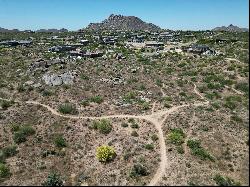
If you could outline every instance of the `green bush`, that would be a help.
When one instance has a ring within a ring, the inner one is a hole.
[[[16,132],[19,131],[20,127],[21,126],[15,123],[13,123],[13,125],[12,123],[10,127],[12,132]]]
[[[21,132],[26,136],[30,136],[35,134],[35,130],[33,129],[34,128],[28,125],[26,125],[22,126],[19,130]]]
[[[218,174],[212,179],[216,182],[216,184],[219,186],[240,186],[240,183],[238,182],[236,182],[232,179],[228,177],[224,177]]]
[[[24,125],[19,127],[18,128],[14,127],[14,135],[13,139],[15,143],[19,144],[26,141],[28,136],[34,135],[35,134],[35,130],[33,129],[34,128],[28,125]]]
[[[201,144],[199,140],[188,140],[187,145],[191,150],[191,153],[196,156],[197,156],[201,159],[203,160],[207,160],[214,161],[214,159],[205,149],[201,147]]]
[[[11,105],[12,107],[13,102],[4,100],[0,100],[0,105],[2,109],[7,110]]]
[[[248,95],[249,93],[249,84],[246,82],[240,82],[242,83],[238,83],[235,85],[235,89],[239,90],[243,92]]]
[[[16,155],[17,153],[17,149],[16,151],[17,147],[18,146],[13,145],[9,145],[11,146],[8,146],[4,148],[1,150],[0,151],[1,152],[2,152],[5,158],[8,158]]]
[[[149,150],[153,150],[154,149],[154,145],[152,144],[148,144],[144,145],[144,148]]]
[[[184,143],[185,135],[182,129],[181,129],[175,128],[177,129],[172,129],[169,135],[168,136],[168,140],[169,138],[170,142],[176,145],[182,145],[180,144]]]
[[[147,168],[141,164],[134,164],[133,168],[132,168],[130,173],[130,177],[147,176],[149,173],[147,170]]]
[[[94,121],[92,125],[92,128],[97,129],[98,129],[100,133],[105,134],[107,134],[111,132],[112,130],[112,125],[109,120],[105,119],[103,119],[99,121]]]
[[[13,139],[15,143],[19,144],[25,142],[27,139],[25,134],[22,133],[24,132],[17,131],[19,132],[15,132],[14,135]]]
[[[67,103],[66,103],[59,105],[58,110],[58,111],[64,114],[77,114],[77,110],[75,106],[73,104]]]
[[[100,96],[94,96],[89,99],[91,102],[98,103],[99,104],[103,102],[103,98]]]
[[[10,174],[10,170],[9,169],[5,164],[1,163],[0,164],[0,179],[2,179],[8,177]]]
[[[47,180],[41,185],[44,186],[63,186],[63,182],[60,176],[61,175],[59,175],[55,173],[52,173],[48,175]]]
[[[54,143],[56,147],[61,148],[68,146],[67,145],[65,140],[62,135],[57,135],[54,139]]]
[[[102,162],[107,162],[113,160],[116,155],[114,148],[111,147],[106,145],[103,145],[99,147],[98,146],[96,156],[99,161]]]

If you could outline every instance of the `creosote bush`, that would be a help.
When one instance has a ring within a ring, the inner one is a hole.
[[[14,128],[13,131],[14,131],[14,135],[13,139],[15,143],[19,144],[26,141],[28,136],[30,136],[35,134],[35,132],[34,128],[29,125],[24,125],[17,128]]]
[[[92,125],[92,128],[99,130],[99,132],[103,134],[107,134],[111,132],[112,128],[112,125],[109,120],[105,119],[103,119],[99,121],[94,121]]]
[[[66,103],[59,105],[58,110],[58,111],[64,114],[77,114],[77,110],[75,106],[73,104],[67,103]]]
[[[106,145],[103,145],[97,148],[96,156],[97,158],[100,162],[105,162],[112,161],[116,155],[114,148],[111,147]]]
[[[48,175],[47,180],[41,185],[46,186],[63,186],[63,182],[60,175],[55,173],[52,173]]]
[[[133,168],[132,168],[130,173],[130,177],[147,176],[149,173],[147,170],[147,168],[143,165],[139,163],[140,164],[134,164]]]
[[[62,148],[67,146],[66,142],[62,135],[57,135],[56,137],[55,135],[54,142],[55,146],[59,148]]]
[[[182,145],[180,144],[184,143],[185,134],[184,133],[182,129],[172,129],[169,135],[168,136],[168,140],[169,138],[170,142],[176,145]]]
[[[10,174],[10,170],[9,169],[5,164],[1,163],[0,164],[0,179],[2,179],[8,177]]]

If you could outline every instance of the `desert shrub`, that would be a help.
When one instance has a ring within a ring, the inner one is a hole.
[[[218,174],[212,179],[216,182],[216,184],[219,186],[240,186],[240,183],[238,182],[236,182],[232,179],[228,177],[224,177]]]
[[[154,145],[152,144],[145,144],[144,147],[145,149],[152,150],[154,149]]]
[[[98,103],[99,104],[103,102],[103,98],[100,96],[94,96],[89,99],[91,102]]]
[[[129,118],[128,121],[130,123],[134,123],[135,122],[134,118]]]
[[[183,146],[177,146],[176,148],[178,153],[180,154],[184,154],[184,150]]]
[[[124,127],[128,127],[128,124],[126,123],[122,123],[121,126]]]
[[[19,131],[17,132],[15,132],[14,135],[13,139],[15,143],[19,144],[25,142],[27,140],[26,135]]]
[[[4,148],[1,150],[0,151],[1,152],[3,153],[4,157],[8,158],[16,155],[17,153],[17,149],[16,151],[17,147],[18,146],[13,145],[9,145],[11,146],[8,146]]]
[[[34,128],[28,125],[25,125],[23,126],[18,130],[26,136],[30,136],[35,134],[35,132]]]
[[[162,81],[159,79],[156,80],[156,85],[160,87],[164,86],[163,85]]]
[[[187,145],[191,150],[191,153],[196,156],[197,156],[203,160],[207,160],[214,161],[214,159],[205,149],[201,147],[201,142],[198,140],[188,140]]]
[[[232,110],[234,110],[236,108],[238,103],[242,101],[242,98],[239,96],[229,96],[225,98],[224,106]]]
[[[240,82],[242,83],[238,83],[235,85],[235,89],[242,91],[246,94],[248,95],[249,93],[249,84],[246,82]]]
[[[157,141],[159,139],[157,135],[155,134],[154,133],[151,137],[151,138],[153,141]]]
[[[35,132],[34,128],[28,125],[25,125],[21,126],[15,129],[16,131],[15,130],[13,139],[15,143],[19,144],[26,141],[28,136],[34,135],[35,133]]]
[[[239,124],[243,123],[243,119],[237,115],[233,115],[232,117],[231,115],[231,120],[236,122],[237,123],[241,123]]]
[[[41,185],[44,186],[63,186],[63,182],[60,175],[55,173],[52,173],[48,175],[47,180]]]
[[[135,122],[133,122],[130,126],[132,127],[130,128],[134,128],[138,129],[139,127],[139,125]]]
[[[81,105],[85,107],[89,105],[89,101],[85,99],[86,100],[82,100],[80,103]]]
[[[7,110],[11,105],[12,107],[13,102],[4,100],[0,100],[0,105],[2,109]]]
[[[102,162],[107,162],[113,160],[116,155],[114,148],[113,148],[109,146],[103,145],[99,147],[98,146],[96,156],[99,161]]]
[[[62,148],[67,146],[66,142],[62,135],[57,135],[56,137],[55,135],[54,142],[55,146],[59,148]]]
[[[126,93],[124,97],[123,96],[124,101],[130,103],[132,99],[133,101],[136,97],[136,94],[135,93],[131,91],[131,92]]]
[[[9,169],[5,164],[1,163],[0,164],[0,179],[8,177],[10,174],[10,170]]]
[[[168,140],[169,138],[170,142],[176,145],[182,145],[180,144],[184,143],[185,135],[182,129],[172,129],[169,135],[168,136]]]
[[[21,84],[20,85],[19,84],[17,88],[18,92],[24,92],[25,91],[25,87]]]
[[[133,167],[130,172],[130,177],[131,177],[146,176],[150,173],[148,172],[146,167],[139,163],[140,164],[134,164]]]
[[[11,127],[11,132],[15,132],[19,131],[20,127],[21,126],[15,123],[13,123],[12,125],[11,123],[10,129]]]
[[[92,125],[92,126],[94,129],[98,129],[100,133],[105,134],[107,134],[111,132],[112,130],[112,125],[109,120],[105,119],[103,119],[99,121],[94,121]]]
[[[148,110],[150,107],[149,103],[147,102],[142,102],[141,106],[142,110]]]
[[[49,96],[53,95],[53,92],[49,90],[43,90],[42,93],[43,96]]]
[[[77,111],[76,107],[72,104],[68,103],[66,103],[59,105],[58,110],[58,111],[64,114],[76,114],[77,112]]]
[[[138,137],[139,136],[137,132],[136,131],[132,131],[131,134],[131,136]]]

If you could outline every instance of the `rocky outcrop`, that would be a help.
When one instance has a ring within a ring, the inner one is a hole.
[[[113,14],[109,16],[109,18],[100,23],[90,23],[86,29],[93,30],[124,30],[135,31],[144,30],[153,31],[157,31],[161,30],[161,28],[151,23],[147,23],[143,21],[139,18],[134,16],[130,16],[116,15]]]
[[[47,74],[43,75],[42,79],[44,80],[45,84],[49,85],[50,86],[59,86],[63,84],[64,84],[68,85],[73,84],[74,76],[71,72],[67,72],[59,75],[55,74],[50,74],[52,75]]]

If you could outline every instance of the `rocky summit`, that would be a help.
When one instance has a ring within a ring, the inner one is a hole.
[[[111,14],[109,17],[100,23],[90,23],[87,28],[87,29],[92,30],[122,30],[137,31],[144,30],[153,31],[157,31],[161,30],[161,28],[151,23],[147,23],[143,21],[139,18],[134,16],[129,16],[117,15]]]

